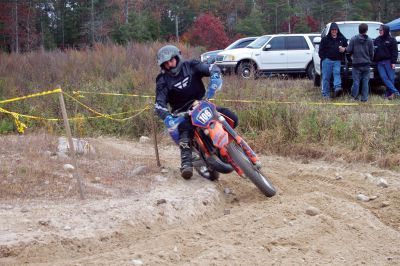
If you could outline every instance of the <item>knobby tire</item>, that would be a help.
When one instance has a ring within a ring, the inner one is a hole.
[[[245,174],[256,186],[265,196],[270,197],[274,196],[276,194],[276,190],[268,178],[262,174],[260,170],[256,168],[246,155],[240,146],[234,142],[228,143],[227,150],[229,155],[234,162],[242,169]]]

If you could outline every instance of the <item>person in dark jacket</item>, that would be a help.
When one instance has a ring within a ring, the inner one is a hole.
[[[342,91],[342,84],[340,74],[340,68],[342,59],[344,55],[345,47],[347,47],[347,40],[340,31],[338,26],[334,21],[330,26],[329,32],[326,36],[322,38],[319,48],[319,57],[321,58],[322,66],[322,98],[330,98],[330,84],[332,73],[334,81],[333,83],[334,89],[334,93],[335,97],[339,95]]]
[[[372,63],[374,56],[374,47],[372,39],[368,37],[367,33],[368,29],[368,25],[362,22],[359,26],[359,34],[352,37],[346,50],[350,54],[352,55],[352,73],[353,83],[351,93],[351,95],[354,100],[358,100],[360,82],[361,80],[361,101],[365,103],[368,99],[369,86],[368,85],[370,77],[370,67]]]
[[[385,98],[390,100],[397,96],[398,98],[400,95],[399,90],[395,87],[394,83],[395,75],[395,65],[397,60],[398,54],[398,50],[397,43],[395,38],[391,37],[388,25],[381,25],[379,29],[379,37],[375,39],[374,43],[375,47],[375,55],[374,60],[377,64],[378,71],[381,78],[387,88],[385,94]]]
[[[195,60],[184,61],[180,51],[176,46],[171,45],[167,45],[159,49],[157,56],[158,65],[160,66],[161,72],[156,79],[156,88],[155,111],[169,129],[177,126],[179,133],[179,144],[181,155],[181,174],[183,178],[188,179],[193,175],[191,140],[193,136],[193,127],[188,117],[182,122],[178,122],[181,118],[173,118],[172,113],[176,111],[182,112],[187,110],[194,100],[200,100],[205,96],[206,92],[205,87],[202,81],[202,77],[210,77],[206,98],[209,99],[213,97],[216,91],[220,89],[222,85],[222,81],[220,69],[215,65],[211,65]],[[233,112],[226,108],[217,107],[218,111],[233,120],[234,128],[238,123],[238,117]],[[204,177],[206,176],[200,173]]]

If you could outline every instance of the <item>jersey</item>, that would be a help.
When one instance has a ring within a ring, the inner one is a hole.
[[[202,77],[209,77],[212,71],[210,65],[201,62],[197,60],[191,60],[189,61],[183,61],[182,68],[178,75],[174,76],[167,73],[160,73],[156,79],[156,90],[155,111],[160,118],[164,120],[170,113],[168,107],[168,103],[172,112],[173,112],[179,109],[179,111],[185,111],[185,107],[189,107],[191,102],[194,100],[199,100],[203,98],[206,92],[205,87],[202,81]]]

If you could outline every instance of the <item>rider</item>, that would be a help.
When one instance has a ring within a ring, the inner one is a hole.
[[[158,115],[164,122],[167,128],[173,128],[178,122],[179,118],[175,118],[170,114],[176,111],[185,111],[190,107],[190,103],[194,100],[200,100],[204,97],[206,92],[205,87],[202,81],[202,77],[210,77],[206,98],[209,99],[213,97],[216,91],[220,89],[222,85],[221,73],[219,68],[215,65],[209,65],[196,60],[185,61],[182,56],[180,51],[176,46],[170,45],[166,45],[157,51],[157,60],[158,64],[161,68],[161,72],[156,79],[156,91],[155,110]],[[189,179],[193,174],[191,142],[193,135],[193,126],[188,118],[178,125],[179,137],[179,144],[181,156],[181,174],[184,179]],[[235,127],[238,122],[238,117],[233,112],[226,108],[217,107],[218,111],[232,119]],[[168,103],[171,110],[168,109]]]

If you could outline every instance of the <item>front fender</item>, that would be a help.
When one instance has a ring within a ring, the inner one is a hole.
[[[228,144],[229,139],[228,134],[224,129],[221,123],[217,122],[218,121],[213,121],[208,129],[209,133],[209,135],[212,141],[214,146],[220,149],[224,147]]]

